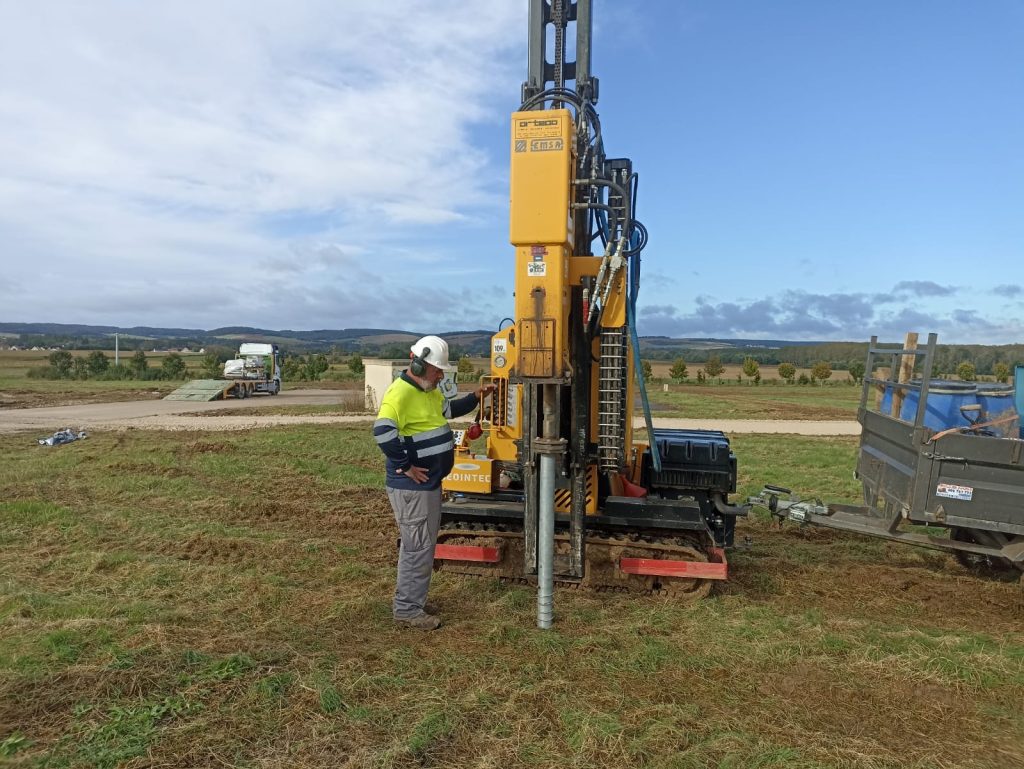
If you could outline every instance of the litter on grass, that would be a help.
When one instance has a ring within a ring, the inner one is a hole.
[[[72,442],[76,440],[87,438],[87,433],[83,430],[76,431],[67,427],[56,431],[53,435],[43,438],[38,439],[38,445],[55,446]]]

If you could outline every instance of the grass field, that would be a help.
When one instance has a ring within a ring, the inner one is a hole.
[[[944,555],[816,529],[778,528],[758,516],[741,522],[740,538],[754,543],[731,554],[732,580],[696,606],[660,599],[556,590],[556,629],[537,631],[532,588],[436,574],[434,592],[447,625],[431,635],[399,630],[390,621],[396,532],[382,487],[381,461],[366,429],[331,425],[229,433],[104,432],[68,446],[43,450],[30,435],[4,436],[0,449],[0,764],[15,767],[667,767],[927,768],[1024,766],[1024,650],[1019,586],[976,579]],[[854,440],[736,436],[743,496],[774,480],[832,499],[855,499]]]
[[[0,408],[24,408],[130,400],[142,400],[162,397],[179,387],[179,382],[120,380],[50,380],[27,377],[30,368],[47,365],[48,351],[18,350],[0,350]],[[190,375],[197,375],[202,356],[195,354],[181,355],[189,367]],[[166,353],[147,353],[148,366],[158,368]],[[123,365],[129,361],[133,352],[121,352],[120,359]],[[72,353],[77,357],[89,354],[81,351]],[[107,355],[112,364],[114,357],[112,352]]]
[[[686,385],[657,381],[649,384],[648,389],[652,410],[660,417],[746,419],[855,419],[860,389],[852,386],[736,385],[733,378],[723,377],[724,384]],[[57,380],[32,379],[25,376],[30,367],[45,364],[48,351],[0,351],[0,408],[21,408],[123,400],[161,398],[180,386],[180,382],[149,381]],[[245,413],[281,414],[332,413],[354,413],[360,397],[340,396],[339,408],[270,405],[245,408]],[[307,387],[362,391],[361,382],[351,378],[346,366],[334,364],[324,380],[313,382],[284,382],[285,389]],[[202,357],[196,353],[182,356],[189,367],[189,378],[202,377],[199,368]],[[158,368],[165,353],[149,353],[150,368]],[[226,404],[223,413],[232,413],[232,406]],[[486,361],[481,359],[475,362],[482,367]]]
[[[185,380],[205,377],[201,370],[203,356],[198,353],[180,354],[187,367],[186,377],[180,381],[103,380],[99,379],[75,380],[50,380],[27,377],[31,368],[46,365],[50,351],[17,350],[0,350],[0,408],[28,408],[117,401],[162,398],[180,386]],[[320,389],[362,389],[362,383],[352,379],[347,367],[334,364],[326,373],[323,380],[315,382],[285,382],[285,388],[312,387]],[[146,352],[147,361],[150,369],[159,369],[168,352]],[[126,364],[135,352],[131,351],[120,355],[122,365]],[[75,357],[85,356],[90,351],[72,351]],[[107,357],[113,362],[113,353],[108,352]]]
[[[648,386],[649,399],[654,416],[689,418],[855,420],[862,388],[851,386],[819,386],[779,385],[775,386],[721,385],[687,385],[667,384],[668,392],[664,391],[664,385]]]

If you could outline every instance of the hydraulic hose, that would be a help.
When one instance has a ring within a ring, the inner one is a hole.
[[[627,323],[630,335],[634,357],[634,366],[641,397],[653,465],[655,472],[660,473],[662,469],[660,453],[654,443],[654,430],[649,401],[644,380],[638,335],[636,327],[636,309],[635,304],[639,286],[639,257],[635,256],[628,260],[629,280],[626,305]]]

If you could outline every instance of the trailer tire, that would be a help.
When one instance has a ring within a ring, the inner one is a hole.
[[[956,559],[969,571],[976,575],[988,578],[1021,577],[1021,572],[1009,559],[980,555],[964,551],[954,551]],[[953,527],[950,531],[950,540],[979,544],[992,545],[991,539],[995,534],[962,527]]]

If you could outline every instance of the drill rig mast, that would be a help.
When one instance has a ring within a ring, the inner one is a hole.
[[[538,623],[546,628],[551,622],[551,585],[555,579],[595,586],[704,595],[713,579],[725,579],[724,545],[729,544],[735,516],[746,510],[729,506],[726,495],[735,489],[735,459],[722,432],[653,430],[643,391],[635,319],[641,253],[648,233],[635,216],[638,178],[629,159],[606,157],[597,111],[598,81],[591,73],[592,0],[530,0],[528,77],[522,88],[522,105],[511,117],[510,242],[515,248],[514,318],[492,338],[490,378],[497,389],[482,409],[487,431],[486,454],[474,454],[463,436],[453,472],[443,483],[448,496],[437,554],[444,568],[466,573],[538,578]],[[648,444],[634,444],[632,410],[638,388],[646,410]],[[567,30],[575,27],[575,61],[567,61]],[[554,40],[553,61],[546,60],[549,26]]]

